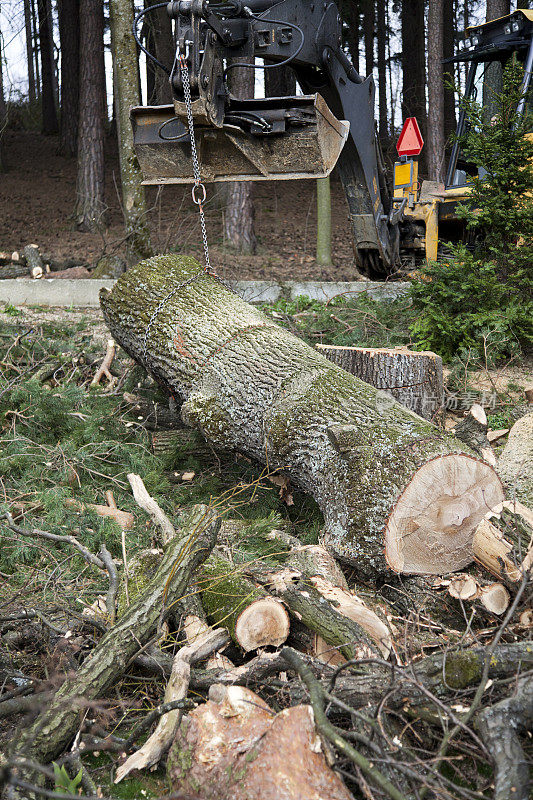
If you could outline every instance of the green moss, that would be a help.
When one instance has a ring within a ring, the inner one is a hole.
[[[451,653],[446,658],[444,674],[446,685],[454,689],[462,689],[480,682],[482,674],[483,664],[482,659],[474,653]]]
[[[146,588],[152,579],[156,571],[160,566],[163,555],[161,551],[154,549],[144,550],[135,555],[128,565],[128,571],[129,575],[128,584],[128,595],[130,604],[132,604]],[[122,583],[117,598],[117,619],[127,610],[125,578],[122,574]]]

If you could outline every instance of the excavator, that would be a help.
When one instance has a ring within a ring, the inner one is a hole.
[[[466,196],[469,170],[456,143],[453,148],[445,188],[426,181],[418,183],[416,162],[396,163],[394,187],[390,186],[376,128],[374,107],[375,87],[373,76],[361,77],[342,48],[342,23],[337,4],[332,0],[172,0],[147,7],[136,16],[134,31],[139,46],[169,77],[174,99],[173,105],[136,107],[131,110],[135,149],[145,184],[196,184],[205,182],[280,180],[327,177],[336,165],[346,197],[353,236],[356,266],[366,277],[385,279],[427,257],[436,258],[439,240],[446,232],[453,239],[462,225],[453,214],[457,203]],[[505,59],[515,52],[525,63],[524,94],[528,89],[532,66],[533,12],[521,11],[473,29],[455,60],[470,62],[465,94],[473,95],[479,64]],[[228,73],[237,66],[249,69],[274,69],[290,65],[304,94],[287,97],[236,99],[228,89]],[[135,27],[144,14],[164,6],[174,23],[176,55],[173,66],[163,65],[141,45]],[[457,134],[463,133],[467,121],[461,112]]]

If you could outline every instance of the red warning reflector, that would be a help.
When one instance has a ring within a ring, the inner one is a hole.
[[[399,156],[415,156],[419,155],[423,147],[424,143],[416,117],[409,117],[405,121],[396,146]]]

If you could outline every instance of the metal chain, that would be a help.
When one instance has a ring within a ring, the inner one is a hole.
[[[187,115],[187,121],[191,144],[191,152],[194,180],[194,184],[192,190],[192,200],[198,206],[205,258],[205,272],[213,272],[210,261],[205,218],[203,207],[206,197],[206,190],[205,185],[201,182],[200,169],[196,146],[192,108],[189,73],[186,59],[184,55],[180,53],[178,55],[182,79],[183,89]],[[201,190],[201,194],[197,193]]]

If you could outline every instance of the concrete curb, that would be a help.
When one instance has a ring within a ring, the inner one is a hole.
[[[382,283],[365,281],[355,282],[302,282],[293,281],[281,283],[270,281],[228,281],[228,285],[240,294],[248,303],[275,302],[282,298],[292,301],[303,295],[320,302],[326,302],[334,297],[341,295],[347,298],[367,293],[369,297],[378,300],[392,300],[405,294],[408,290],[410,284],[406,282]],[[115,280],[77,279],[45,279],[33,280],[25,278],[0,280],[0,303],[8,303],[14,306],[22,305],[76,308],[99,308],[99,292],[101,288],[112,289]]]

